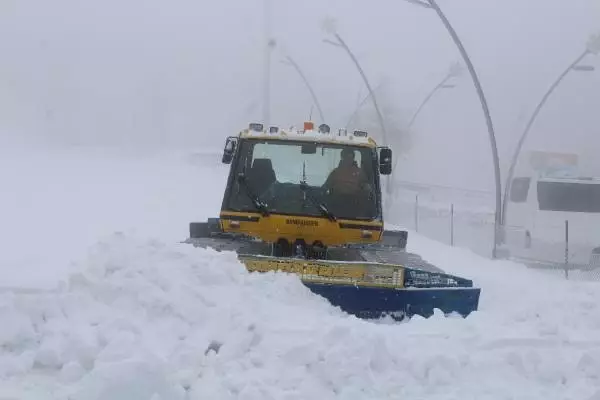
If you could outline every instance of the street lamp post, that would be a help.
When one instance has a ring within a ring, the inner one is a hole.
[[[360,110],[364,105],[371,97],[371,93],[369,92],[358,104],[351,116],[349,118],[345,125],[345,127],[347,130],[352,122],[353,122],[357,115]],[[375,93],[379,90],[380,86],[378,86],[373,89],[373,93]]]
[[[275,47],[276,43],[271,34],[271,21],[272,5],[271,0],[264,0],[264,22],[263,20],[264,28],[264,67],[263,74],[264,72],[263,81],[263,122],[267,128],[270,126],[271,86],[271,59],[272,51]]]
[[[505,227],[506,221],[506,215],[512,182],[516,166],[524,143],[528,135],[536,120],[547,101],[567,75],[572,71],[592,71],[595,69],[585,66],[580,66],[579,63],[586,57],[591,54],[596,55],[600,53],[600,34],[592,37],[584,51],[564,70],[548,89],[537,105],[520,137],[512,157],[508,172],[503,199],[502,210],[502,226]]]
[[[312,87],[306,76],[301,69],[297,63],[293,60],[291,56],[286,56],[284,61],[281,61],[285,64],[293,67],[299,75],[309,92],[317,108],[321,120],[320,123],[325,123],[325,120],[323,112],[315,92]]]
[[[382,131],[384,145],[387,143],[387,132],[383,116],[381,112],[372,88],[367,78],[365,73],[357,59],[346,43],[336,31],[333,20],[327,20],[324,27],[326,31],[332,35],[336,40],[335,42],[330,40],[325,39],[324,42],[334,46],[343,48],[347,53],[353,62],[357,69],[368,90],[368,92],[375,108],[380,126]]]
[[[492,257],[496,259],[500,227],[502,220],[501,212],[502,206],[502,194],[500,170],[499,159],[495,134],[493,124],[488,105],[483,89],[477,74],[468,54],[458,35],[441,9],[436,0],[405,0],[411,3],[435,11],[449,33],[458,49],[469,71],[478,95],[486,122],[492,154],[495,182],[496,199],[494,233],[494,241]]]
[[[413,114],[407,126],[407,131],[409,131],[419,115],[424,108],[433,97],[439,90],[446,89],[451,89],[455,87],[454,85],[448,84],[448,81],[453,78],[459,76],[462,71],[460,64],[457,63],[450,68],[448,72],[444,77],[428,94],[423,100]],[[400,157],[396,157],[392,169],[392,176],[399,162]],[[389,190],[388,195],[392,195],[394,191]]]
[[[414,113],[409,122],[407,126],[407,130],[410,130],[419,115],[424,108],[437,92],[443,89],[450,89],[454,88],[454,85],[449,85],[448,81],[453,78],[459,76],[462,70],[460,64],[457,63],[450,68],[448,72],[444,77],[428,94],[420,104]],[[396,158],[392,171],[393,170],[394,172],[399,161],[399,158]]]
[[[447,84],[449,80],[459,75],[460,71],[460,64],[456,64],[458,65],[453,66],[443,79],[434,87],[424,99],[415,112],[412,117],[407,127],[410,129],[414,123],[416,119],[421,112],[425,106],[433,97],[439,90],[444,89],[449,89],[454,88],[454,85],[449,85]]]

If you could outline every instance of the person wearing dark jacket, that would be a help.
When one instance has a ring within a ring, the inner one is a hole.
[[[355,194],[363,190],[368,190],[368,181],[364,172],[360,169],[355,161],[354,150],[346,148],[342,150],[340,163],[329,175],[324,185],[328,189],[334,194]]]

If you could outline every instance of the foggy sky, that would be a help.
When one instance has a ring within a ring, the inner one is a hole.
[[[263,0],[170,0],[106,0],[100,3],[89,0],[7,0],[0,5],[1,93],[0,131],[4,138],[30,138],[89,144],[201,144],[208,138],[219,143],[261,116],[263,53]],[[273,57],[272,121],[283,126],[301,123],[310,113],[312,102],[296,72],[278,61],[289,54],[302,66],[318,95],[332,129],[345,122],[365,88],[345,52],[321,42],[327,36],[320,27],[324,17],[336,18],[338,31],[355,52],[373,85],[388,81],[395,105],[408,118],[428,91],[445,74],[450,64],[461,59],[443,26],[434,13],[399,0],[302,0],[274,0],[271,27],[278,44]],[[518,136],[535,105],[548,86],[582,50],[589,35],[600,30],[600,0],[439,0],[471,55],[489,101],[501,154],[503,171]],[[425,109],[413,128],[413,146],[400,163],[402,179],[491,189],[493,174],[486,126],[472,82],[466,74],[456,81],[456,89],[440,92]],[[530,136],[529,147],[580,152],[591,157],[599,146],[600,62],[591,56],[586,63],[599,67],[596,73],[571,73],[546,107]]]

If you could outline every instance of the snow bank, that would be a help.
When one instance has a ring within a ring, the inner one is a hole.
[[[84,399],[254,399],[357,398],[497,399],[501,398],[588,399],[600,391],[600,321],[597,308],[598,290],[592,287],[575,294],[569,285],[552,287],[553,293],[536,292],[542,298],[532,302],[533,294],[519,300],[510,290],[504,298],[495,298],[501,291],[486,285],[482,310],[465,320],[435,316],[428,320],[417,318],[408,323],[366,322],[344,314],[321,298],[313,295],[294,277],[282,274],[249,274],[231,253],[220,253],[117,233],[95,246],[66,285],[55,291],[34,293],[4,292],[0,295],[0,348],[0,396]],[[478,261],[469,269],[492,268],[477,257],[464,257],[463,263]],[[572,306],[556,308],[557,302],[543,303],[563,296]],[[458,253],[447,252],[439,258],[452,257],[458,257]],[[510,286],[497,281],[496,286]]]
[[[69,261],[83,257],[86,249],[97,241],[99,237],[118,231],[138,232],[144,235],[159,236],[166,241],[178,242],[186,238],[189,221],[213,217],[220,207],[222,189],[226,183],[221,178],[225,171],[219,163],[213,162],[210,168],[200,168],[187,162],[187,152],[158,153],[154,150],[62,147],[28,148],[14,146],[0,149],[0,208],[2,215],[0,226],[0,287],[52,288],[61,280],[65,279],[74,267]]]

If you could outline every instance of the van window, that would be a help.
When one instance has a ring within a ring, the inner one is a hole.
[[[510,198],[511,202],[518,203],[523,203],[527,201],[529,188],[530,186],[531,178],[527,177],[519,177],[513,179],[511,186]]]
[[[538,182],[538,196],[539,210],[546,211],[580,212],[587,213],[600,213],[600,184],[588,183],[564,182],[543,182]]]

